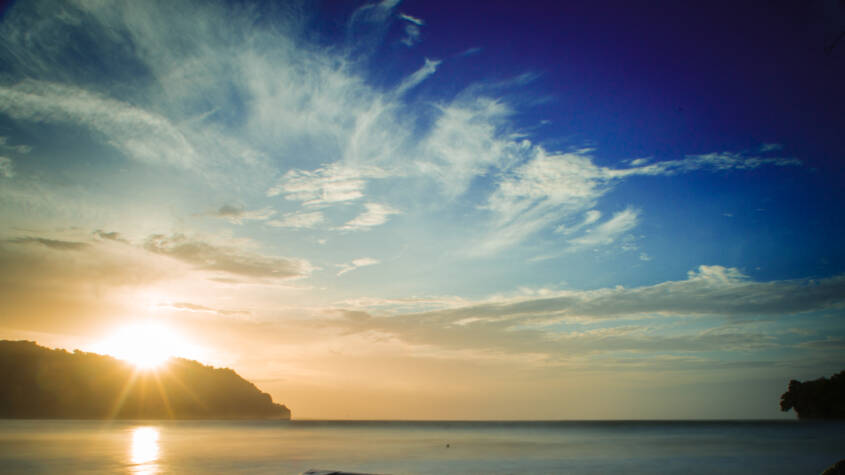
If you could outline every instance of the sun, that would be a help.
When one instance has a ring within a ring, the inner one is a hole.
[[[160,367],[172,357],[182,354],[189,346],[176,332],[162,324],[149,322],[130,325],[120,328],[95,347],[96,352],[107,354],[131,363],[140,369],[149,370]]]

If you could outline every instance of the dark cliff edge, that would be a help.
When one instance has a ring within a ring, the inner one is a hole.
[[[78,351],[71,352],[46,348],[29,341],[4,341],[0,342],[0,418],[119,419],[290,419],[290,411],[286,406],[274,403],[271,397],[230,369],[213,368],[191,360],[173,358],[160,369],[144,371],[113,357]]]
[[[794,409],[800,419],[845,419],[845,370],[833,375],[830,379],[824,378],[803,382],[795,380],[790,380],[787,392],[781,395],[780,407],[782,411]]]

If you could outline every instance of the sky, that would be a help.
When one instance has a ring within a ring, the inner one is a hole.
[[[843,2],[588,2],[292,1],[286,2],[33,0],[7,3],[0,18],[0,339],[30,339],[46,346],[94,351],[112,334],[150,322],[179,336],[179,355],[233,369],[291,408],[296,419],[709,419],[795,417],[777,410],[789,379],[815,379],[845,369],[845,186],[845,43],[834,40],[845,27]]]

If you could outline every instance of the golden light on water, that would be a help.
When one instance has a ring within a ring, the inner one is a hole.
[[[142,474],[153,474],[158,473],[158,468],[157,461],[159,457],[159,431],[156,427],[145,426],[133,429],[130,450],[130,461],[133,466],[132,469],[133,473]]]

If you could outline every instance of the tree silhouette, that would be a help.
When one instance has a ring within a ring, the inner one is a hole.
[[[794,409],[800,419],[840,419],[845,418],[845,370],[828,378],[820,378],[812,381],[802,382],[795,380],[789,382],[788,389],[781,397],[780,406],[782,411]]]

